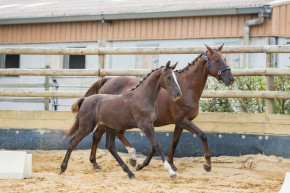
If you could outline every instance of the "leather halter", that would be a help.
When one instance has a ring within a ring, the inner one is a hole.
[[[210,67],[216,71],[218,75],[218,80],[220,83],[224,83],[220,80],[220,76],[222,72],[229,70],[231,70],[229,66],[227,66],[219,70],[214,67],[210,62],[207,56],[207,52],[209,51],[204,51],[204,55],[205,59],[206,60],[208,64],[208,66],[207,70],[209,74]]]

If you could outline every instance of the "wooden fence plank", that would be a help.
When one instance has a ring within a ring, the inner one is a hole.
[[[0,76],[43,76],[144,76],[148,74],[152,69],[93,69],[37,69],[0,69]],[[253,69],[232,69],[232,74],[235,76],[290,76],[290,68],[255,68]]]
[[[108,54],[109,55],[136,55],[151,54],[149,55],[156,54],[201,54],[205,49],[204,45],[201,47],[137,47],[128,47],[118,48],[114,47],[98,48],[11,48],[0,48],[0,54],[16,54],[27,55],[25,54],[32,55],[97,55],[99,54],[104,55]],[[222,53],[290,53],[290,45],[261,45],[259,46],[251,45],[249,46],[224,46]]]
[[[290,97],[290,91],[231,91],[209,91],[207,90],[202,92],[202,98],[258,98],[279,99],[289,99]],[[1,88],[0,92],[0,96],[7,97],[7,96],[14,97],[61,97],[76,98],[83,97],[85,93],[86,92],[78,91],[36,91],[6,90],[2,90]]]

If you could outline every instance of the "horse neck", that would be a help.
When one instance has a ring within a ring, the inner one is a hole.
[[[135,91],[136,92],[135,95],[136,96],[140,99],[142,98],[143,102],[145,100],[151,101],[154,105],[161,88],[160,82],[161,69],[160,69],[153,72],[144,81]]]
[[[186,92],[192,95],[193,99],[199,100],[204,89],[207,79],[208,75],[207,68],[207,64],[205,58],[202,56],[199,58],[185,70],[181,72],[180,73],[178,80],[179,83],[182,87],[187,89]],[[184,95],[185,93],[184,94],[185,91],[183,91]]]

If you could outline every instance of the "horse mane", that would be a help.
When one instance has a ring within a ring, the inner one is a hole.
[[[174,71],[180,73],[181,73],[187,70],[188,70],[189,67],[194,65],[197,61],[198,59],[202,57],[204,53],[202,53],[197,57],[190,63],[188,63],[188,65],[182,69]],[[215,49],[213,50],[217,51],[219,50]]]
[[[197,57],[190,63],[188,63],[188,65],[182,69],[176,70],[175,72],[181,73],[188,70],[189,67],[194,65],[197,61],[198,59],[202,57],[203,53],[202,53]]]
[[[163,68],[165,66],[161,66],[161,67],[154,69],[144,77],[143,78],[143,79],[139,81],[140,82],[136,85],[137,86],[133,88],[129,90],[130,91],[128,92],[133,91],[139,87],[140,87],[141,84],[154,72]],[[168,68],[169,69],[173,69],[170,65]]]

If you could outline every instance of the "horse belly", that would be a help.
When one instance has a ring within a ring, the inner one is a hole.
[[[135,127],[136,124],[130,113],[129,108],[123,104],[117,103],[116,105],[114,102],[110,101],[107,102],[107,105],[102,104],[102,107],[100,108],[99,117],[99,124],[103,124],[111,128],[116,129],[127,129]]]

